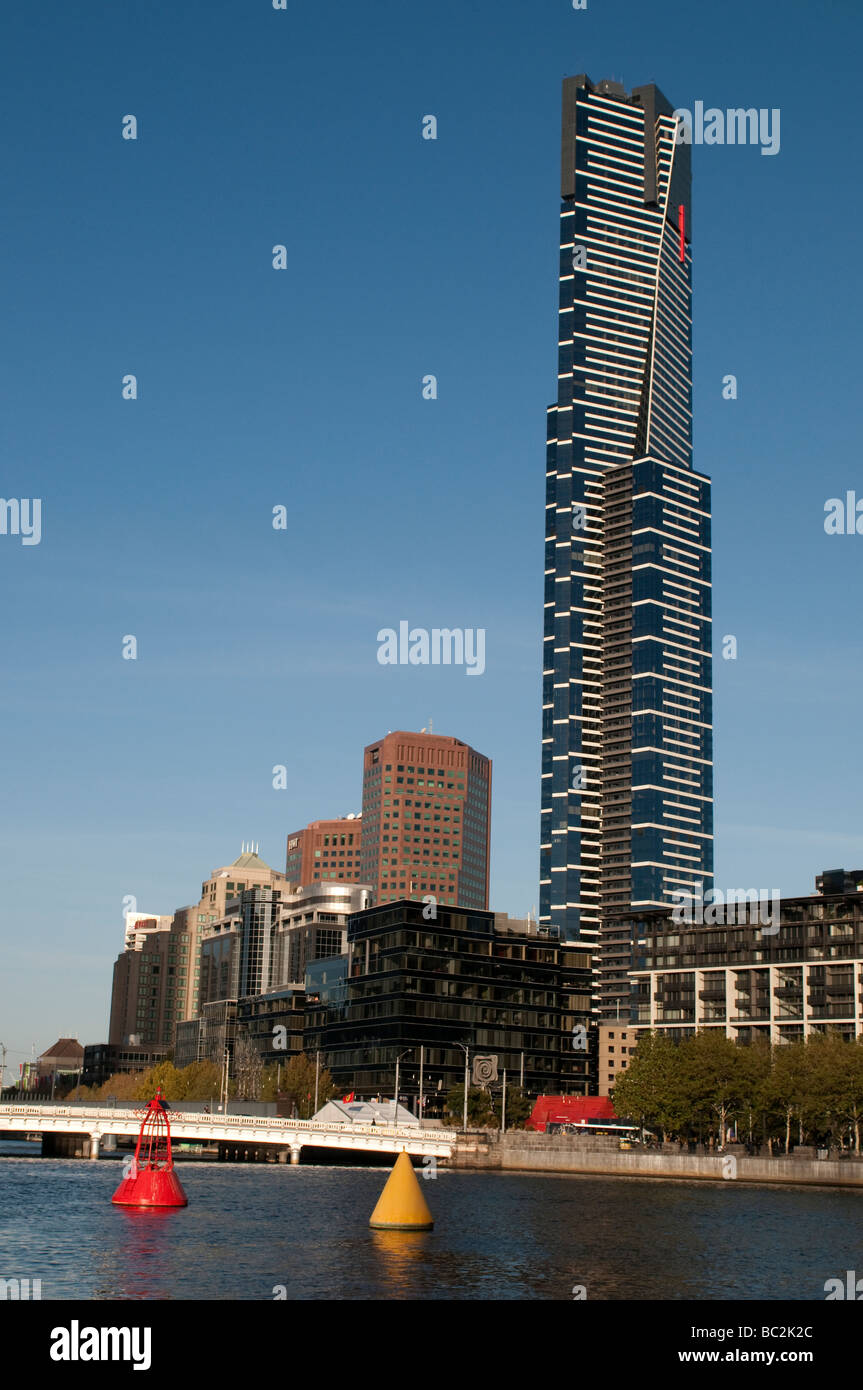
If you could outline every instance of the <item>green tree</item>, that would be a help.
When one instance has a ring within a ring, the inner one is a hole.
[[[705,1029],[679,1043],[682,1096],[690,1125],[713,1132],[718,1125],[719,1143],[724,1144],[728,1123],[741,1107],[745,1096],[751,1091],[753,1083],[745,1064],[746,1049],[727,1037],[722,1029]]]
[[[861,1152],[861,1125],[863,1125],[863,1038],[859,1037],[854,1041],[843,1042],[844,1061],[838,1076],[838,1092],[835,1103],[838,1112],[847,1120],[853,1133],[855,1154],[859,1156]]]
[[[681,1129],[688,1119],[683,1093],[683,1069],[678,1045],[662,1034],[646,1032],[640,1038],[626,1070],[617,1076],[612,1093],[613,1102],[618,1115],[638,1120],[642,1126],[657,1126],[666,1140]]]
[[[806,1041],[805,1046],[809,1077],[810,1115],[815,1142],[841,1142],[841,1119],[837,1111],[838,1093],[835,1076],[835,1071],[838,1061],[835,1044],[839,1040],[830,1035],[814,1032]]]
[[[778,1045],[772,1049],[771,1063],[767,1075],[762,1080],[760,1091],[763,1107],[768,1115],[777,1115],[784,1127],[784,1150],[789,1153],[792,1124],[796,1116],[801,1134],[805,1116],[811,1101],[811,1054],[802,1040]]]
[[[195,1062],[178,1072],[179,1083],[184,1094],[175,1097],[182,1100],[206,1102],[211,1103],[219,1097],[222,1080],[222,1070],[217,1063],[203,1060]]]
[[[532,1113],[534,1103],[521,1087],[508,1085],[506,1091],[506,1123],[507,1129],[522,1129]]]
[[[264,1067],[261,1075],[260,1098],[264,1101],[271,1102],[278,1099],[281,1088],[281,1075],[285,1070],[285,1064],[274,1063]]]
[[[487,1089],[482,1087],[468,1087],[468,1128],[498,1128],[500,1123],[499,1115],[495,1109],[493,1100]],[[464,1106],[464,1085],[452,1087],[447,1093],[445,1112],[445,1118],[451,1123],[461,1126],[463,1122]],[[507,1106],[509,1113],[509,1095]]]
[[[243,1032],[236,1040],[233,1063],[235,1076],[237,1081],[237,1093],[240,1099],[256,1101],[260,1099],[261,1083],[263,1071],[263,1065],[261,1057],[247,1033]]]
[[[845,1133],[849,1130],[853,1136],[853,1147],[856,1154],[860,1154],[861,1128],[863,1121],[863,1044],[860,1039],[847,1041],[837,1034],[813,1037],[808,1044],[812,1061],[812,1086],[819,1099],[818,1110],[825,1129],[844,1146]]]
[[[113,1075],[102,1085],[91,1090],[91,1096],[103,1100],[109,1097],[115,1097],[119,1100],[130,1101],[138,1099],[138,1090],[145,1074],[140,1072],[137,1073],[118,1073]],[[84,1095],[84,1088],[82,1088],[82,1099]]]
[[[283,1073],[282,1091],[296,1108],[300,1119],[310,1119],[315,1109],[315,1062],[304,1054],[298,1054],[290,1059]],[[335,1093],[336,1089],[329,1071],[321,1068],[318,1078],[318,1108],[322,1107]]]
[[[149,1101],[154,1097],[156,1090],[160,1088],[164,1099],[168,1101],[182,1100],[184,1088],[182,1073],[178,1072],[173,1063],[165,1060],[145,1072],[134,1092],[135,1099]]]

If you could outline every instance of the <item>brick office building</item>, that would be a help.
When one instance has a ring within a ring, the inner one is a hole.
[[[370,885],[377,903],[435,895],[441,904],[484,910],[488,907],[489,857],[492,761],[462,741],[448,736],[397,731],[364,749],[361,882]]]

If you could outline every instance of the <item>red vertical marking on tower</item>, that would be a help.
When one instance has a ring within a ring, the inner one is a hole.
[[[685,207],[682,203],[679,207],[680,259],[681,263],[685,263]]]

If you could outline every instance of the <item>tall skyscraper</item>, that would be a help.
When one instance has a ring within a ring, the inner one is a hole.
[[[583,75],[565,80],[563,90],[558,399],[548,412],[543,703],[540,921],[565,938],[597,941],[607,915],[668,903],[672,891],[712,883],[712,704],[709,480],[692,468],[690,146],[676,143],[673,107],[653,84],[627,91],[615,81],[592,83]],[[613,933],[598,952],[604,1013],[621,994],[628,957]]]
[[[371,885],[375,904],[435,894],[441,904],[484,909],[488,906],[491,787],[491,761],[458,739],[424,732],[416,733],[396,731],[364,749],[361,884]]]

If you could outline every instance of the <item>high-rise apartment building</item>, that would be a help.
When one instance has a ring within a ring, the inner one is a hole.
[[[725,901],[696,908],[694,921],[675,921],[670,908],[650,910],[631,923],[635,943],[630,1031],[651,1030],[679,1038],[714,1029],[745,1045],[761,1040],[776,1045],[798,1042],[819,1035],[837,1035],[849,1041],[863,1038],[863,899],[859,871],[832,870],[817,876],[817,894],[777,900],[756,890],[729,892]]]
[[[488,902],[492,762],[457,738],[433,734],[397,731],[364,749],[361,883],[371,887],[375,903],[435,895],[441,903],[485,910]]]
[[[347,924],[350,916],[369,907],[371,896],[369,889],[361,885],[322,883],[300,888],[295,892],[282,893],[280,915],[273,939],[271,986],[277,988],[293,985],[299,987],[304,986],[307,966],[312,962],[341,955],[347,951]]]
[[[595,85],[582,75],[563,82],[558,399],[548,412],[543,703],[540,922],[565,939],[600,941],[602,921],[630,903],[644,909],[670,902],[672,891],[712,883],[712,704],[709,480],[692,468],[690,146],[676,143],[672,106],[654,85],[626,90],[611,80]],[[629,942],[609,942],[616,950],[603,970],[604,944],[599,953],[602,1011],[613,1018],[628,990]]]
[[[200,1005],[220,999],[252,997],[289,986],[303,987],[307,963],[345,953],[347,942],[347,923],[350,916],[369,907],[371,894],[367,887],[333,883],[314,885],[294,891],[264,887],[246,889],[239,898],[228,903],[224,917],[205,926],[200,955]]]
[[[627,1069],[637,1043],[637,1036],[635,1030],[629,1027],[627,1019],[623,1024],[617,1021],[600,1024],[597,1030],[597,1096],[607,1096],[613,1089],[616,1078]]]
[[[240,896],[229,903],[223,918],[203,929],[200,953],[200,974],[199,999],[200,1007],[215,1001],[257,995],[268,989],[272,981],[272,957],[274,932],[281,910],[281,890],[264,885],[246,888]]]
[[[360,866],[362,819],[360,815],[348,815],[340,818],[314,821],[302,830],[292,832],[287,836],[286,877],[293,884],[308,886],[317,881],[337,881],[355,883],[360,882]]]
[[[188,933],[173,923],[171,916],[147,916],[140,914],[127,914],[126,945],[114,964],[108,1043],[113,1047],[136,1046],[168,1046],[172,1044],[177,1021],[183,1017],[194,968],[190,962]]]
[[[245,890],[255,887],[288,888],[286,877],[266,864],[252,847],[243,846],[243,853],[231,864],[216,869],[202,886],[199,904],[178,909],[171,917],[135,912],[126,913],[125,948],[115,963],[109,1029],[109,1044],[124,1047],[134,1038],[140,1046],[173,1045],[177,1023],[198,1016],[199,1008],[200,943],[207,928],[225,917],[229,902],[239,901]]]
[[[206,925],[200,951],[199,1018],[177,1025],[176,1057],[185,1065],[203,1057],[222,1057],[226,1046],[232,1051],[235,1038],[246,1033],[266,1060],[285,1061],[289,1052],[302,1050],[302,1012],[309,966],[343,961],[347,946],[347,923],[350,916],[369,907],[370,891],[361,885],[318,883],[292,892],[281,888],[257,887],[244,890],[239,899],[228,902],[223,919]],[[283,1023],[298,1045],[281,1050],[273,1041],[272,1027]],[[321,988],[312,990],[319,999]]]
[[[243,844],[240,856],[230,864],[214,869],[208,880],[202,884],[200,902],[180,909],[174,914],[174,929],[188,933],[191,964],[181,1019],[194,1019],[199,1013],[199,987],[200,947],[206,929],[224,918],[228,903],[239,898],[245,890],[257,887],[278,888],[283,891],[288,887],[286,876],[268,865],[259,855],[256,846]]]

